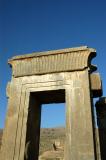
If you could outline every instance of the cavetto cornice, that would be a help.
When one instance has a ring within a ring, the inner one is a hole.
[[[9,60],[8,62],[12,67],[12,72],[14,77],[28,76],[31,75],[37,75],[51,73],[61,72],[76,71],[83,70],[88,67],[89,69],[93,70],[95,67],[91,65],[91,61],[96,55],[96,50],[91,48],[87,48],[86,46],[82,47],[72,48],[65,49],[48,51],[44,52],[35,52],[31,54],[16,56]]]

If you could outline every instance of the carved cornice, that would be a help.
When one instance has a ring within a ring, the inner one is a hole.
[[[92,70],[92,67],[91,62],[92,58],[96,56],[96,52],[95,49],[84,47],[81,47],[77,48],[71,48],[59,50],[55,50],[51,51],[35,53],[19,56],[14,57],[7,62],[12,66],[13,74],[14,77],[26,76],[33,75],[37,75],[51,73],[59,72],[74,71],[83,70],[88,67]]]

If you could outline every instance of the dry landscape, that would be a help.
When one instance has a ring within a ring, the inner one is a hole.
[[[65,133],[65,129],[61,127],[57,128],[45,128],[41,129],[40,142],[40,147],[39,151],[40,149],[39,153],[40,152],[39,160],[63,160],[64,154],[64,143]],[[0,129],[0,144],[1,146],[2,133],[2,129]]]
[[[63,160],[64,154],[64,146],[65,132],[65,128],[60,127],[58,128],[53,128],[41,129],[40,144],[40,155],[39,160],[44,160],[42,159],[46,160],[44,159],[48,160],[50,159],[53,160],[51,159],[56,160]]]
[[[43,128],[41,129],[40,142],[39,156],[39,160],[63,160],[64,158],[63,159],[64,155],[64,146],[65,132],[65,128],[59,127],[57,128]],[[1,128],[0,130],[0,144],[1,146],[1,142],[3,130]],[[96,130],[97,132],[97,129]]]

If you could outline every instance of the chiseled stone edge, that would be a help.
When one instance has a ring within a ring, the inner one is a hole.
[[[88,50],[88,47],[86,46],[81,46],[83,47],[68,48],[56,50],[44,51],[39,52],[35,52],[27,54],[20,55],[12,57],[13,58],[8,61],[11,62],[13,60],[18,60],[28,58],[38,57],[42,56],[46,55],[44,56],[58,54],[63,53],[76,52],[77,51]],[[90,48],[89,49],[93,52],[95,52],[97,50]]]

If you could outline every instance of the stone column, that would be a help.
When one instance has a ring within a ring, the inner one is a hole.
[[[98,130],[99,134],[100,147],[101,157],[102,160],[106,160],[106,97],[104,97],[100,98],[96,103],[96,107],[97,119]]]

